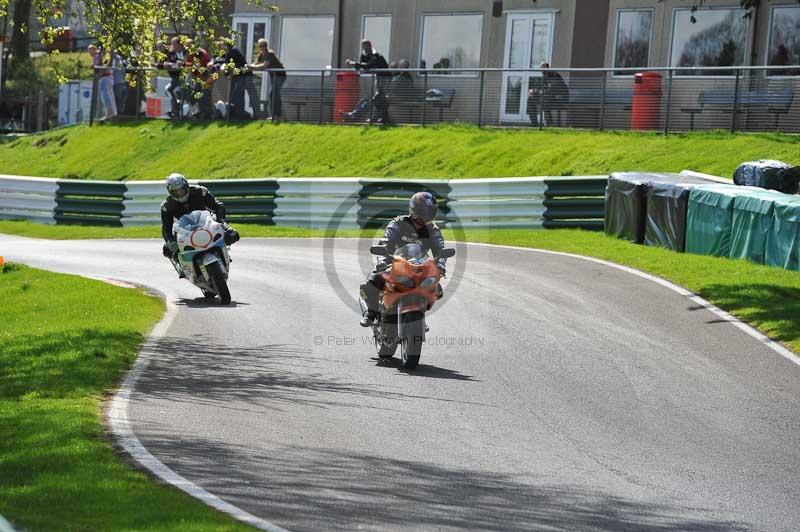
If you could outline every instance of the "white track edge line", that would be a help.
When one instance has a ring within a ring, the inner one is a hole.
[[[494,248],[502,248],[562,256],[574,258],[607,266],[643,278],[660,285],[687,298],[697,305],[714,314],[725,322],[730,324],[756,340],[793,364],[800,366],[800,357],[792,351],[778,342],[771,339],[761,332],[698,295],[678,285],[660,277],[623,265],[597,258],[564,252],[553,251],[537,248],[531,248],[481,243],[466,243],[470,245]]]
[[[108,424],[117,443],[138,463],[160,479],[217,510],[258,529],[270,532],[288,532],[287,530],[247,512],[200,487],[168,467],[146,449],[133,431],[128,415],[128,407],[137,382],[150,363],[153,348],[158,340],[164,336],[177,314],[177,307],[173,299],[163,292],[147,287],[150,290],[160,295],[165,301],[166,311],[161,321],[154,327],[136,359],[132,368],[127,374],[113,398],[107,416]]]

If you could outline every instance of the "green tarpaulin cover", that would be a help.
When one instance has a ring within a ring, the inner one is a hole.
[[[772,221],[766,244],[765,260],[766,264],[796,271],[800,271],[800,196],[786,196],[774,202]]]
[[[731,237],[731,258],[747,259],[757,263],[764,263],[767,237],[772,224],[774,203],[786,197],[786,195],[776,192],[765,190],[758,190],[746,195],[737,196],[734,200]]]
[[[734,199],[740,195],[746,195],[760,190],[753,187],[743,187],[732,185],[715,184],[711,185],[696,185],[690,193],[687,215],[685,249],[687,253],[726,257],[730,256],[732,219]]]

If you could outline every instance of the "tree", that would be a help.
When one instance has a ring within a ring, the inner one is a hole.
[[[116,50],[128,58],[143,58],[152,56],[158,30],[177,33],[182,29],[192,36],[198,45],[208,47],[213,45],[219,35],[231,31],[223,8],[229,0],[86,0],[80,3],[85,10],[85,18],[91,35],[105,50]],[[17,0],[15,4],[15,35],[17,30],[16,15],[17,10],[24,21],[18,25],[21,32],[26,27],[32,11],[41,25],[40,37],[43,44],[49,44],[62,33],[64,29],[55,25],[72,8],[70,0]],[[265,0],[250,0],[252,4],[272,10],[277,9]],[[0,16],[7,13],[10,0],[0,0]],[[20,55],[27,56],[24,49],[20,47]]]
[[[30,54],[30,34],[29,23],[31,16],[33,3],[32,0],[17,0],[14,5],[12,36],[10,44],[10,50],[15,58],[28,58]]]

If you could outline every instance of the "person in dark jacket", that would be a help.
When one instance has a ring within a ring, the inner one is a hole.
[[[224,204],[216,199],[206,187],[190,185],[184,176],[180,174],[174,173],[167,177],[166,184],[169,195],[161,205],[162,235],[165,241],[162,251],[165,257],[174,259],[178,251],[178,245],[173,232],[174,221],[191,212],[198,210],[208,210],[215,214],[217,221],[225,226],[225,242],[229,245],[238,241],[240,237],[237,231],[227,225],[225,221],[226,215]]]
[[[385,246],[390,254],[394,254],[396,250],[408,244],[415,243],[420,244],[425,252],[431,251],[443,276],[446,271],[446,259],[440,256],[445,247],[445,242],[440,229],[434,222],[438,209],[435,196],[428,192],[417,192],[411,198],[409,204],[409,215],[396,217],[387,225],[384,235]],[[392,258],[387,256],[379,258],[375,268],[367,278],[366,282],[360,286],[360,295],[366,304],[367,310],[360,322],[361,327],[370,327],[379,314],[380,296],[385,284],[383,273],[392,265]]]
[[[181,115],[181,105],[184,99],[183,89],[183,80],[182,67],[186,58],[186,53],[180,37],[176,36],[171,39],[169,48],[168,49],[163,45],[159,47],[159,54],[163,57],[154,65],[158,68],[166,69],[171,79],[165,90],[170,99],[170,110],[167,114],[172,118],[179,118]]]
[[[419,95],[415,93],[414,80],[410,72],[406,71],[410,66],[410,62],[406,59],[401,59],[393,64],[392,68],[398,68],[398,71],[394,72],[388,87],[385,98],[379,98],[376,96],[376,106],[381,114],[381,117],[384,124],[390,124],[394,122],[389,113],[389,106],[392,104],[417,100],[421,97],[421,90]]]
[[[390,68],[384,56],[373,49],[371,41],[365,38],[362,42],[362,52],[359,61],[354,61],[350,59],[346,59],[346,65],[354,67],[357,71],[368,73],[373,70]],[[392,72],[386,71],[376,73],[375,86],[375,94],[371,96],[374,107],[378,110],[380,116],[379,121],[383,122],[386,117],[384,114],[386,98],[386,90],[390,83],[392,76]],[[358,103],[354,109],[349,112],[342,110],[339,111],[349,119],[357,119],[363,115],[369,108],[370,104],[370,98],[363,98]]]
[[[248,119],[252,117],[245,111],[245,91],[249,95],[251,104],[254,111],[258,108],[259,98],[255,82],[255,78],[242,52],[234,46],[232,40],[222,39],[219,47],[225,54],[221,57],[216,58],[214,62],[217,69],[230,76],[231,82],[228,110],[229,116],[233,119]]]
[[[543,125],[561,126],[561,111],[567,108],[569,103],[569,89],[562,76],[557,72],[550,70],[550,64],[543,61],[540,65],[542,72],[542,77],[531,77],[529,81],[528,112],[533,125],[538,126],[539,120],[543,120]]]

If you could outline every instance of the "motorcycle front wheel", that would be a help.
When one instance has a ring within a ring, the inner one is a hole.
[[[411,312],[401,315],[403,335],[401,346],[401,366],[403,369],[412,370],[416,369],[420,359],[424,335],[424,313],[420,312]]]
[[[393,342],[387,343],[380,342],[376,337],[376,349],[379,359],[388,359],[392,358],[395,354],[397,347],[397,343]]]
[[[206,270],[209,276],[209,280],[216,290],[222,304],[226,305],[231,303],[231,297],[224,274],[220,265],[218,262],[213,262],[206,267]]]

